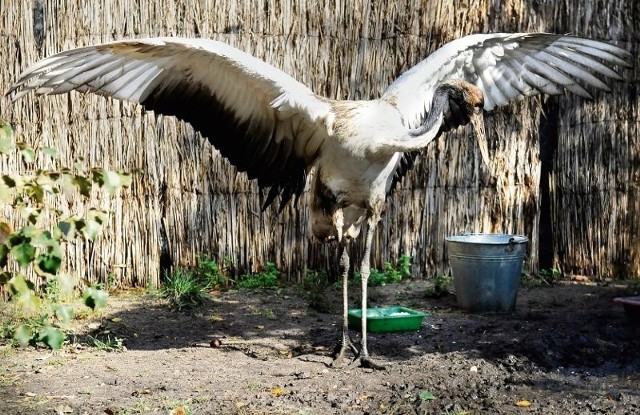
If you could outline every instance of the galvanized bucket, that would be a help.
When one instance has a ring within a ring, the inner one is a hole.
[[[528,240],[526,236],[503,234],[465,234],[445,238],[447,245],[449,259],[459,306],[463,309],[470,312],[509,312],[514,311],[518,292],[522,266]]]

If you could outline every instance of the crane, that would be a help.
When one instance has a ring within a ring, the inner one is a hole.
[[[623,49],[605,42],[566,35],[543,33],[496,33],[469,35],[449,42],[398,77],[377,100],[337,100],[317,95],[304,85],[275,67],[225,43],[206,39],[169,37],[123,40],[64,51],[37,62],[23,72],[9,90],[15,100],[33,90],[37,94],[62,94],[74,90],[138,103],[157,114],[172,115],[192,125],[226,158],[267,193],[263,209],[279,198],[281,209],[302,194],[312,169],[310,216],[312,234],[321,240],[337,240],[343,281],[343,316],[342,339],[334,363],[341,362],[350,349],[354,354],[353,363],[375,368],[384,368],[370,357],[367,342],[367,289],[373,236],[385,205],[386,197],[411,166],[418,153],[442,133],[468,123],[476,112],[487,111],[536,94],[561,94],[567,91],[590,99],[589,89],[611,90],[602,79],[621,80],[621,75],[611,67],[627,68],[630,55]],[[360,266],[362,289],[362,334],[359,350],[350,340],[347,323],[347,277],[351,266],[347,246],[366,227],[365,252]]]

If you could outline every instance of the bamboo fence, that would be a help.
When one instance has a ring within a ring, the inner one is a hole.
[[[444,236],[464,232],[505,232],[529,235],[528,271],[537,271],[539,249],[553,245],[551,264],[567,272],[618,278],[640,277],[640,169],[640,140],[638,136],[638,61],[626,74],[627,82],[615,85],[612,94],[597,94],[592,102],[566,96],[552,101],[552,114],[542,114],[542,98],[527,100],[487,116],[485,122],[496,169],[493,176],[482,163],[470,128],[445,135],[429,148],[390,200],[375,239],[374,262],[377,267],[404,254],[413,256],[416,274],[433,275],[448,270]],[[592,1],[558,0],[308,1],[269,0],[238,2],[231,0],[106,0],[98,3],[79,0],[3,0],[0,6],[0,87],[5,91],[24,68],[43,57],[73,47],[132,37],[166,36],[205,37],[225,41],[283,69],[321,95],[342,99],[376,99],[394,78],[450,39],[477,32],[516,31],[568,32],[613,41],[638,56],[640,7],[635,0]],[[69,244],[64,269],[93,281],[105,281],[110,274],[120,286],[156,286],[165,267],[194,264],[200,254],[231,262],[238,272],[255,271],[271,260],[292,280],[299,279],[306,269],[336,268],[336,247],[309,239],[306,198],[278,214],[275,207],[261,213],[258,187],[237,171],[191,128],[169,117],[158,117],[128,103],[75,93],[51,98],[29,96],[13,104],[6,96],[0,100],[0,117],[11,122],[19,136],[27,142],[55,147],[60,153],[59,165],[68,165],[81,156],[91,165],[114,169],[141,169],[131,188],[110,199],[97,191],[89,201],[73,199],[59,201],[62,211],[79,213],[94,205],[114,212],[102,236],[95,241]],[[553,158],[540,157],[540,127],[556,116],[550,132],[558,144]],[[1,159],[0,170],[14,172],[26,169],[19,160]],[[540,190],[541,167],[548,169],[549,193]],[[353,246],[353,258],[360,259],[360,241]],[[551,218],[541,225],[540,217],[547,210]]]

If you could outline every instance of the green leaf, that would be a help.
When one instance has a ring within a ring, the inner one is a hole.
[[[15,330],[13,334],[13,338],[19,343],[21,347],[26,347],[29,343],[33,337],[33,333],[30,327],[24,324],[20,324]]]
[[[32,148],[28,147],[25,146],[20,152],[24,162],[28,163],[32,163],[34,162],[36,158],[36,154],[34,150]]]
[[[130,173],[124,172],[118,172],[119,177],[120,175],[120,180],[122,187],[130,187],[132,183],[132,176]]]
[[[0,244],[0,268],[5,267],[7,264],[8,255],[10,250],[9,249],[6,244]]]
[[[92,287],[90,287],[85,290],[84,295],[84,304],[94,310],[105,307],[109,296],[106,291],[97,289]]]
[[[45,174],[52,180],[54,181],[58,181],[62,175],[62,173],[60,172],[47,172]]]
[[[20,232],[21,234],[30,239],[36,237],[42,233],[37,227],[31,226],[25,226]]]
[[[13,137],[13,131],[10,124],[4,120],[0,120],[0,154],[7,154],[14,150],[15,147]]]
[[[86,177],[78,174],[73,177],[73,183],[78,187],[79,191],[83,196],[88,197],[90,196],[90,193],[92,188],[92,184],[90,180]]]
[[[58,183],[62,191],[68,195],[72,195],[76,192],[75,175],[65,172],[56,180]]]
[[[98,185],[98,186],[102,187],[104,183],[104,173],[106,170],[99,168],[96,167],[91,169],[91,179],[93,183]]]
[[[0,273],[0,286],[3,285],[7,284],[13,277],[13,274],[9,272],[5,271],[5,272]]]
[[[3,203],[12,204],[13,199],[14,195],[15,192],[10,189],[4,182],[0,182],[0,203]]]
[[[436,399],[434,395],[429,391],[425,390],[424,390],[420,392],[419,396],[420,400],[425,401],[432,400]]]
[[[106,211],[97,209],[90,209],[89,213],[87,214],[87,218],[94,220],[99,224],[102,225],[108,220],[108,214]]]
[[[55,159],[58,155],[58,153],[56,149],[51,147],[45,147],[41,149],[42,153],[49,156],[50,157]]]
[[[26,235],[32,237],[32,243],[37,246],[46,247],[50,246],[54,243],[51,232],[46,230],[42,231],[39,231],[38,228],[32,227],[35,231],[30,235]]]
[[[83,231],[83,230],[86,226],[86,222],[82,219],[76,219],[78,220],[74,220],[74,224],[77,231]]]
[[[49,347],[54,350],[60,349],[65,339],[65,335],[63,331],[57,328],[53,327],[46,327],[40,335],[38,340],[44,343]]]
[[[17,185],[16,180],[10,176],[8,175],[2,175],[2,179],[5,185],[10,188],[15,188]]]
[[[102,226],[98,221],[90,219],[86,221],[85,226],[83,230],[83,232],[87,238],[91,240],[95,240],[95,239],[100,233],[102,229]]]
[[[56,317],[64,323],[66,324],[67,323],[73,319],[74,311],[72,306],[70,305],[64,304],[56,307],[55,310]]]
[[[49,253],[50,254],[43,254],[39,255],[36,262],[38,267],[42,272],[54,275],[57,274],[62,262],[62,259],[60,255],[53,254]]]
[[[35,258],[36,249],[31,243],[29,238],[25,238],[25,240],[17,245],[13,245],[10,251],[14,259],[23,267],[28,266]]]
[[[35,288],[33,283],[25,279],[25,277],[21,274],[16,274],[8,282],[10,292],[13,294],[15,301],[22,305],[28,310],[34,310],[39,306],[40,302],[39,297],[34,293]]]
[[[120,176],[117,172],[113,171],[105,170],[102,174],[102,183],[104,187],[110,195],[114,195],[117,191],[122,185],[122,182]]]
[[[59,230],[60,234],[61,235],[65,237],[70,239],[73,238],[75,229],[74,222],[72,221],[60,221],[57,225],[57,230]],[[54,233],[55,235],[55,231],[54,229]],[[55,238],[58,239],[60,238]]]
[[[73,166],[76,170],[80,170],[84,169],[85,165],[85,160],[83,157],[79,157],[74,160],[74,162]]]
[[[57,280],[60,293],[64,295],[68,295],[72,294],[75,286],[76,280],[72,275],[68,274],[61,274],[56,276],[56,280]]]
[[[34,225],[37,223],[42,213],[39,209],[36,209],[30,213],[27,218],[28,222]]]
[[[35,287],[32,282],[25,279],[23,275],[19,274],[13,277],[9,282],[11,292],[15,295],[19,295],[27,292],[34,291]]]
[[[26,193],[30,198],[38,203],[43,203],[44,201],[44,189],[42,185],[30,183],[25,185],[25,189]]]

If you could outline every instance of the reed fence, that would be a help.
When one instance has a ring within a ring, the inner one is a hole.
[[[614,85],[612,94],[597,93],[593,102],[571,97],[527,100],[485,116],[491,152],[497,166],[493,176],[483,164],[470,127],[444,136],[424,152],[414,169],[391,198],[374,242],[374,265],[379,266],[404,254],[413,256],[416,274],[431,276],[448,270],[444,236],[464,232],[505,232],[525,234],[531,239],[526,269],[534,272],[541,266],[604,278],[640,278],[640,139],[638,135],[638,50],[640,27],[640,4],[634,0],[421,0],[381,1],[359,0],[308,1],[270,0],[247,1],[223,0],[107,0],[95,3],[82,0],[3,0],[0,6],[0,89],[5,91],[24,68],[43,57],[73,47],[126,38],[160,36],[206,37],[225,41],[284,70],[322,95],[343,99],[376,99],[394,78],[450,39],[477,32],[518,31],[566,32],[612,41],[634,53],[633,68],[625,72],[625,82]],[[95,282],[113,278],[120,287],[158,285],[162,267],[194,264],[200,254],[232,263],[237,272],[256,270],[271,260],[294,282],[308,269],[335,268],[336,248],[309,239],[306,198],[278,214],[276,208],[261,212],[258,186],[239,173],[185,123],[144,112],[139,106],[94,96],[74,94],[52,97],[29,96],[12,104],[6,96],[0,100],[0,117],[11,122],[20,138],[30,143],[56,147],[60,154],[59,165],[68,165],[81,156],[88,164],[114,169],[141,169],[131,188],[110,199],[98,192],[89,200],[59,200],[63,212],[80,212],[94,205],[114,211],[104,234],[94,242],[80,242],[68,245],[64,269]],[[1,171],[20,172],[28,168],[19,159],[0,159]],[[356,261],[361,253],[359,242],[352,249]]]

